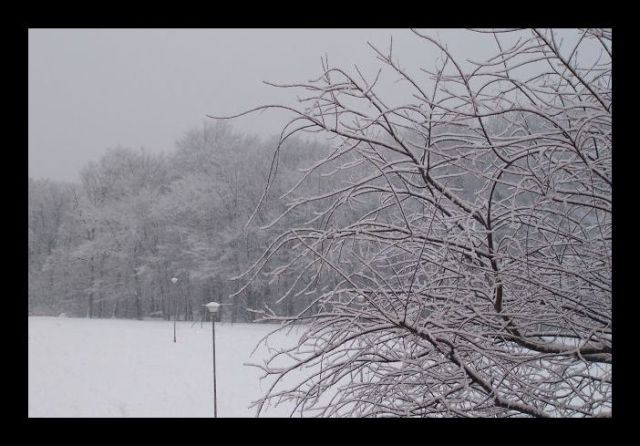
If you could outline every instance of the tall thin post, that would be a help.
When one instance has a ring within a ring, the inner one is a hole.
[[[217,409],[216,386],[216,366],[215,343],[215,320],[216,314],[211,314],[212,322],[212,329],[213,351],[213,383],[214,405],[214,418],[217,418]]]

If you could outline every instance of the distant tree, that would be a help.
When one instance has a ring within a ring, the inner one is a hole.
[[[74,191],[74,185],[67,183],[57,182],[50,180],[37,180],[29,179],[28,186],[28,233],[29,307],[30,311],[43,312],[54,311],[55,296],[52,291],[53,275],[49,267],[52,258],[64,243],[62,236],[69,222],[72,213],[71,198]]]
[[[557,30],[476,31],[472,38],[490,38],[496,46],[495,54],[484,62],[460,63],[442,42],[415,30],[416,37],[441,51],[437,65],[414,70],[400,65],[393,52],[370,45],[385,71],[399,79],[396,90],[408,99],[397,104],[383,98],[379,88],[380,75],[370,78],[324,63],[317,80],[279,87],[300,89],[300,108],[272,105],[254,109],[282,108],[295,115],[282,133],[273,163],[277,163],[280,144],[298,132],[317,131],[333,137],[333,150],[307,173],[339,162],[336,172],[353,172],[351,179],[315,195],[291,193],[289,211],[307,211],[307,222],[284,229],[242,277],[249,283],[266,273],[274,281],[294,271],[306,286],[282,294],[282,299],[300,300],[310,287],[316,287],[316,299],[294,315],[281,315],[266,307],[261,314],[265,320],[282,322],[282,329],[301,323],[303,334],[299,342],[258,365],[272,381],[264,397],[257,402],[258,414],[265,404],[293,401],[294,412],[323,416],[610,416],[612,337],[611,297],[611,158],[612,154],[611,31],[588,29],[566,32],[564,45]],[[289,262],[272,267],[283,252]],[[332,276],[315,286],[313,277]]]
[[[108,149],[98,161],[89,163],[80,171],[80,183],[65,185],[46,180],[29,180],[29,307],[32,312],[51,314],[67,313],[74,316],[142,318],[150,314],[187,320],[202,312],[204,303],[213,300],[226,303],[222,318],[237,321],[253,320],[254,313],[246,310],[274,304],[274,288],[287,286],[287,279],[270,285],[267,278],[258,279],[240,295],[230,299],[234,284],[228,278],[240,274],[265,247],[270,235],[301,216],[294,211],[269,231],[259,228],[285,209],[283,200],[279,198],[303,176],[297,169],[313,152],[315,145],[295,141],[283,149],[297,156],[288,157],[279,169],[283,174],[273,183],[266,200],[271,205],[253,214],[263,192],[270,160],[266,141],[234,131],[229,124],[205,122],[203,126],[191,129],[178,140],[175,152],[161,156],[124,148]],[[180,279],[176,286],[169,281],[174,276]],[[278,262],[287,262],[285,254]],[[252,214],[252,223],[246,224]]]
[[[267,175],[265,167],[270,161],[266,142],[256,137],[244,135],[234,130],[226,123],[206,123],[200,127],[191,129],[178,141],[177,150],[171,159],[172,179],[167,192],[154,206],[155,218],[169,235],[161,248],[164,257],[172,259],[171,269],[185,272],[193,296],[194,307],[213,300],[226,303],[222,317],[234,320],[252,320],[255,314],[247,311],[271,302],[272,297],[267,280],[258,279],[232,299],[227,298],[233,291],[229,279],[245,270],[266,245],[268,232],[259,228],[285,209],[284,203],[278,198],[302,176],[296,169],[302,160],[290,160],[279,168],[287,173],[274,185],[268,198],[272,205],[255,213],[250,224],[246,224],[262,195]]]
[[[75,216],[81,229],[78,238],[79,242],[71,254],[78,268],[76,275],[85,274],[85,286],[86,310],[88,317],[119,316],[142,318],[146,312],[151,310],[145,310],[144,280],[148,277],[146,264],[156,251],[157,236],[154,223],[151,218],[151,208],[168,182],[164,159],[144,152],[121,148],[108,150],[98,163],[89,163],[81,172],[81,193],[76,198]],[[154,308],[153,291],[150,295],[150,307]],[[105,309],[105,305],[110,305],[110,310]]]

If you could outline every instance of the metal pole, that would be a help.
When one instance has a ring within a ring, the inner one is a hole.
[[[215,346],[215,318],[216,314],[211,314],[212,320],[212,329],[213,351],[213,382],[214,404],[214,418],[217,418],[217,410],[216,387],[216,369]]]
[[[176,326],[177,308],[177,300],[175,297],[175,289],[174,292],[174,300],[176,303],[176,305],[174,307],[174,322],[173,326],[174,330],[174,338],[173,340],[175,344],[176,342]]]

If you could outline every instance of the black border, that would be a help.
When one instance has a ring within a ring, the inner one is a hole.
[[[189,7],[183,16],[167,6],[151,5],[144,11],[132,9],[115,11],[106,3],[91,10],[74,9],[72,14],[55,4],[18,14],[11,30],[16,35],[11,40],[12,71],[11,93],[18,96],[11,106],[12,125],[7,127],[12,136],[20,134],[18,144],[5,145],[5,152],[13,158],[5,164],[11,183],[3,188],[17,206],[7,216],[13,227],[5,233],[12,247],[5,255],[15,272],[5,277],[5,282],[11,282],[11,290],[2,294],[18,309],[7,314],[10,327],[5,333],[6,345],[17,348],[17,352],[6,353],[4,366],[17,376],[4,380],[5,386],[18,395],[8,401],[9,412],[19,420],[12,425],[40,438],[65,440],[71,436],[86,441],[97,439],[129,439],[134,431],[146,440],[194,441],[194,436],[213,441],[220,435],[211,433],[212,427],[232,436],[226,441],[244,442],[250,439],[301,442],[317,439],[321,442],[354,439],[364,441],[387,438],[400,442],[408,441],[410,431],[420,442],[433,442],[441,438],[454,442],[465,437],[470,441],[486,439],[492,442],[519,442],[526,439],[553,441],[587,439],[595,441],[598,436],[606,439],[635,414],[630,396],[635,383],[630,378],[632,357],[623,352],[635,341],[629,327],[631,315],[627,307],[635,297],[634,289],[625,279],[635,260],[635,254],[628,246],[627,230],[633,221],[635,190],[629,182],[634,165],[624,159],[636,150],[627,133],[631,116],[635,117],[625,77],[634,74],[626,55],[632,48],[627,27],[613,26],[612,18],[597,9],[579,8],[564,16],[557,10],[557,5],[533,5],[533,12],[516,12],[514,4],[503,6],[494,3],[475,6],[478,11],[457,3],[441,3],[442,10],[429,4],[416,8],[408,4],[362,5],[341,2],[306,5],[309,10],[301,11],[301,6],[241,4],[238,12],[230,13],[227,6]],[[420,420],[396,419],[378,420],[200,419],[119,419],[61,418],[41,419],[27,418],[27,251],[27,186],[28,170],[27,57],[28,28],[41,28],[302,28],[507,27],[532,26],[558,27],[597,26],[612,27],[615,36],[614,91],[616,109],[614,120],[614,139],[618,148],[613,158],[614,260],[613,282],[615,333],[613,419],[567,420]],[[481,435],[487,428],[500,435],[488,437]],[[513,13],[509,19],[499,18],[499,13]],[[623,257],[629,250],[633,256],[631,262]]]

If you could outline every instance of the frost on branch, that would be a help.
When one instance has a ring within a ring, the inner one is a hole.
[[[611,155],[611,34],[610,30],[576,30],[566,39],[551,30],[473,31],[471,38],[488,38],[495,47],[494,56],[482,62],[457,60],[445,44],[417,30],[414,37],[442,53],[435,65],[406,69],[389,48],[370,47],[383,69],[370,77],[359,71],[333,67],[324,59],[322,74],[312,82],[278,86],[298,90],[300,108],[273,105],[258,108],[287,108],[293,117],[282,133],[281,141],[298,132],[318,132],[331,136],[332,150],[307,170],[305,178],[288,194],[289,212],[298,211],[308,219],[283,231],[243,277],[247,282],[262,272],[289,284],[280,299],[308,302],[296,316],[280,316],[266,308],[262,316],[302,331],[300,343],[275,352],[269,364],[261,364],[271,386],[257,407],[292,400],[295,414],[323,416],[608,416],[611,411]],[[410,101],[394,104],[385,99],[377,86],[386,74]],[[283,249],[295,252],[290,263],[276,267],[271,265]],[[304,188],[305,181],[320,178],[325,187]]]

